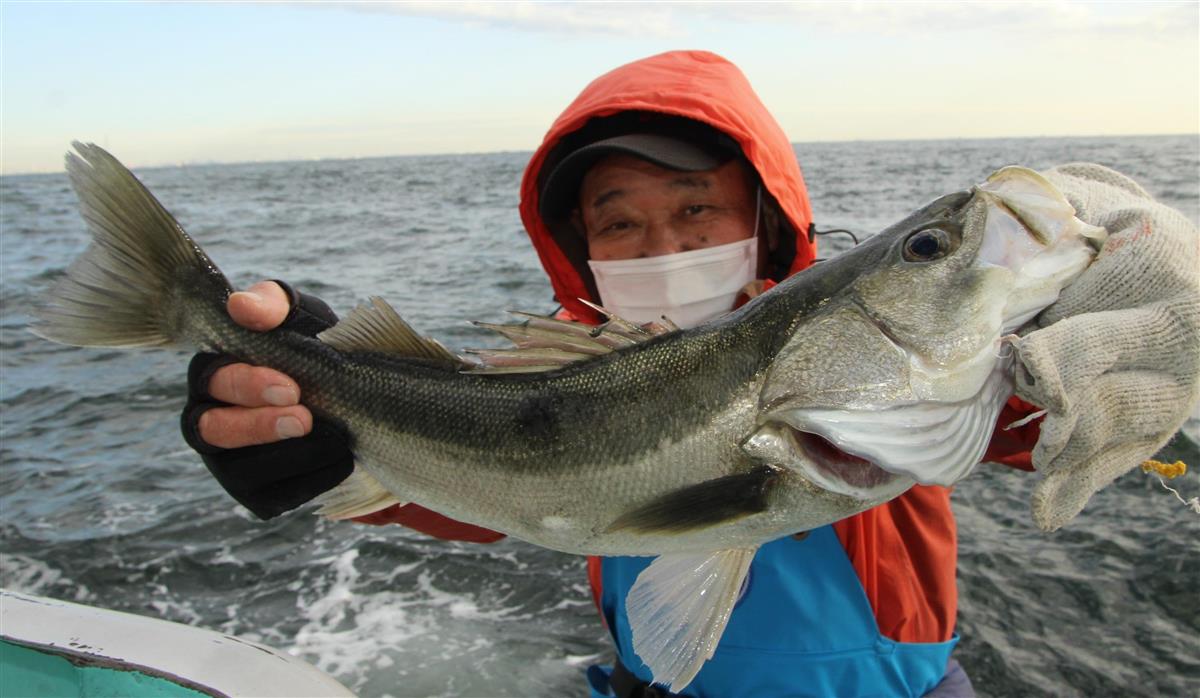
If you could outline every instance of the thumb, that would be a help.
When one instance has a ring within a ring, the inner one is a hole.
[[[248,289],[231,294],[227,302],[227,310],[234,321],[245,328],[258,331],[266,331],[278,327],[286,318],[290,311],[290,300],[288,295],[280,285],[271,281],[264,281],[251,285]]]

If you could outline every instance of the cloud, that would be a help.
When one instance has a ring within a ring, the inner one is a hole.
[[[858,1],[852,2],[745,3],[737,5],[697,3],[682,3],[670,6],[680,13],[726,22],[786,24],[813,29],[851,33],[876,33],[888,35],[921,35],[980,32],[1005,33],[1017,32],[1044,39],[1067,33],[1097,33],[1099,38],[1118,35],[1124,38],[1157,39],[1168,33],[1194,39],[1196,23],[1200,20],[1200,6],[1193,2],[1137,3],[1090,3],[1050,0],[1035,2],[984,1],[974,2],[921,1],[907,2]]]
[[[536,32],[596,34],[677,39],[696,38],[698,22],[728,25],[785,24],[812,30],[893,35],[923,35],[953,32],[1020,32],[1028,36],[1051,38],[1057,33],[1093,32],[1105,37],[1152,39],[1172,34],[1194,39],[1196,23],[1200,20],[1200,5],[1194,2],[1125,3],[1072,2],[1067,0],[950,2],[944,1],[893,2],[878,0],[848,2],[673,2],[669,3],[597,2],[338,2],[298,3],[302,6],[430,18],[479,26],[493,26]]]
[[[685,35],[671,21],[674,15],[673,6],[598,2],[574,3],[516,2],[459,2],[399,1],[363,2],[334,2],[292,3],[307,8],[315,7],[438,19],[478,26],[491,26],[539,32],[604,34],[622,36],[650,36],[664,38],[678,38]]]

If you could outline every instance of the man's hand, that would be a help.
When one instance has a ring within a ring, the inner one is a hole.
[[[229,449],[269,443],[305,435],[312,430],[312,413],[300,403],[300,388],[291,378],[273,369],[241,363],[226,364],[212,372],[207,384],[207,393],[215,400],[231,406],[206,409],[198,419],[198,433],[203,442],[214,447]],[[289,294],[278,284],[271,281],[263,281],[230,296],[226,309],[236,323],[248,329],[266,331],[278,327],[288,316],[291,309]]]
[[[180,420],[186,442],[199,453],[212,474],[231,496],[261,519],[268,519],[295,508],[336,486],[353,471],[353,459],[347,435],[340,425],[314,415],[300,403],[301,391],[295,380],[273,369],[245,364],[228,355],[202,353],[194,356],[188,371],[189,398]],[[301,294],[277,282],[262,282],[229,297],[227,308],[235,322],[252,330],[267,331],[280,327],[312,337],[337,322],[336,315],[319,299]]]
[[[1095,492],[1151,456],[1180,428],[1200,394],[1200,238],[1194,225],[1180,213],[1158,203],[1130,179],[1099,165],[1075,164],[1053,169],[1045,176],[1067,196],[1082,221],[1107,228],[1110,238],[1093,264],[1036,319],[1039,327],[1017,343],[1016,395],[1048,411],[1032,456],[1034,468],[1043,475],[1032,497],[1033,518],[1042,530],[1055,530],[1073,519]]]

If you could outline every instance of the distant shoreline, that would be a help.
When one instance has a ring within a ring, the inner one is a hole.
[[[194,167],[250,165],[317,162],[328,163],[392,159],[401,159],[532,154],[534,150],[498,150],[484,151],[429,153],[405,153],[385,155],[249,160],[213,160],[139,165],[127,163],[133,170],[149,170]],[[1023,141],[1085,139],[1108,139],[1112,140],[1133,139],[1197,138],[1196,148],[1200,151],[1200,132],[1195,133],[1161,134],[1079,135],[1000,136],[893,139],[860,139],[797,141],[792,142],[793,147],[818,145],[868,143],[965,142]],[[7,172],[0,172],[0,177],[51,175],[63,174],[60,169]],[[64,144],[63,153],[67,151],[69,144]],[[112,153],[120,158],[120,152]]]

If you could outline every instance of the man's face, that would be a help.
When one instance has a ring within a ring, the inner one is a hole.
[[[611,155],[598,162],[586,174],[580,188],[579,220],[586,234],[590,259],[600,261],[651,257],[716,246],[746,239],[754,235],[755,215],[755,192],[742,165],[735,159],[713,170],[701,172],[681,172],[662,168],[632,156]]]

